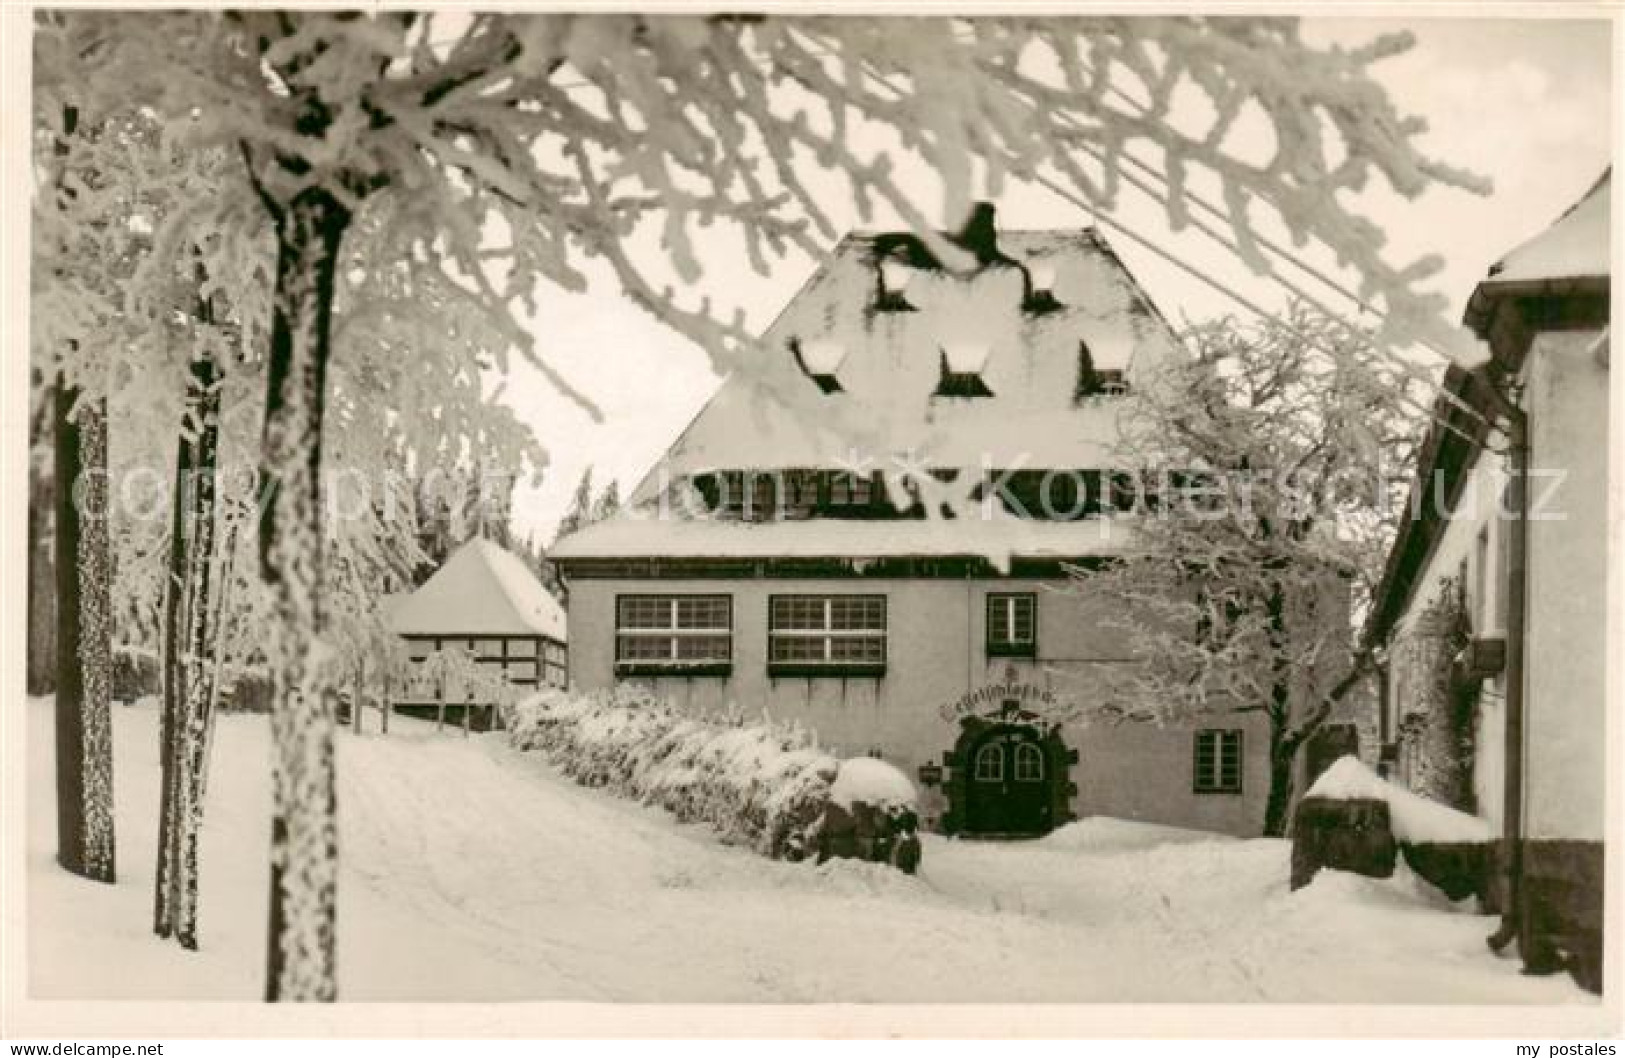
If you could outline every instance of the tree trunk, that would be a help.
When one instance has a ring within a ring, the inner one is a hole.
[[[1264,822],[1264,837],[1285,837],[1289,822],[1289,813],[1293,793],[1295,757],[1298,743],[1291,740],[1272,723],[1269,753],[1269,766],[1270,782]]]
[[[107,524],[106,411],[101,401],[80,401],[77,389],[59,381],[54,396],[56,576],[58,642],[55,732],[59,862],[70,871],[98,881],[115,881],[111,718],[111,570]]]
[[[313,186],[273,211],[279,244],[262,452],[266,497],[261,511],[259,547],[263,573],[273,592],[278,618],[268,652],[275,694],[271,718],[273,738],[273,816],[270,873],[267,999],[271,1001],[332,1001],[336,996],[337,831],[334,750],[337,673],[321,641],[322,528],[319,489],[321,435],[337,258],[352,214],[330,192]]]
[[[1266,837],[1285,837],[1292,795],[1293,769],[1296,746],[1288,737],[1291,722],[1293,673],[1289,659],[1290,634],[1286,618],[1286,593],[1278,581],[1272,584],[1266,603],[1271,654],[1271,694],[1268,711],[1270,723],[1270,786],[1267,798],[1263,832]]]
[[[186,574],[186,542],[190,492],[193,482],[194,446],[184,420],[192,411],[192,396],[189,392],[181,430],[178,435],[167,574],[165,584],[161,661],[162,701],[159,730],[159,752],[161,783],[154,898],[154,933],[163,938],[173,933],[174,851],[177,846],[178,772],[177,732],[183,695],[183,670],[180,663]]]
[[[217,514],[215,473],[218,462],[219,377],[213,358],[206,354],[193,359],[188,403],[196,414],[192,424],[194,473],[189,495],[186,577],[181,627],[184,633],[179,661],[181,672],[175,741],[175,797],[172,895],[175,935],[183,948],[196,949],[198,841],[203,809],[203,792],[214,709],[215,685],[210,657],[220,616],[211,599]]]
[[[30,441],[28,550],[26,694],[45,695],[55,690],[56,664],[56,640],[55,577],[51,548],[53,489],[51,474],[34,462],[32,435]],[[44,422],[51,423],[50,399],[46,399]]]

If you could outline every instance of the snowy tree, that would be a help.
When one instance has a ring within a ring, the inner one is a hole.
[[[108,527],[106,386],[86,362],[80,337],[46,323],[33,329],[42,366],[40,377],[48,380],[53,443],[56,670],[55,732],[59,863],[68,870],[99,881],[115,881],[111,714],[112,646],[112,572]],[[86,227],[80,240],[63,220],[99,197],[95,174],[77,171],[70,158],[76,144],[96,135],[82,126],[80,110],[71,106],[50,106],[50,121],[38,138],[44,146],[45,192],[35,198],[35,215],[39,233],[35,294],[62,283],[69,264],[78,254],[106,249],[107,225]]]
[[[617,481],[612,481],[595,497],[593,487],[593,467],[588,467],[583,473],[573,494],[569,505],[557,524],[553,539],[553,546],[566,537],[614,514],[620,507]],[[549,549],[537,552],[538,575],[551,594],[563,602],[567,593],[558,567],[546,556]]]
[[[196,151],[164,136],[150,116],[128,108],[104,114],[95,139],[52,146],[47,155],[82,185],[92,180],[98,193],[77,195],[42,228],[41,262],[72,261],[73,275],[42,267],[38,303],[55,310],[40,337],[74,353],[54,357],[94,377],[113,376],[108,417],[118,428],[117,481],[156,475],[166,451],[175,453],[168,521],[117,505],[110,513],[118,568],[116,625],[135,656],[160,655],[164,705],[160,723],[161,799],[153,926],[158,933],[197,947],[198,850],[208,754],[222,669],[254,665],[259,636],[251,633],[264,594],[236,555],[254,489],[224,495],[216,481],[241,482],[241,466],[222,469],[218,453],[246,453],[260,418],[253,391],[265,385],[259,363],[272,259],[269,232],[252,199],[230,195],[240,162],[217,151]],[[498,338],[464,305],[383,284],[358,265],[349,272],[333,391],[336,421],[330,433],[330,461],[363,477],[368,492],[384,487],[396,461],[539,463],[534,441],[509,411],[494,409],[482,390],[478,364]],[[378,575],[415,564],[409,507],[403,528],[385,496],[382,509],[328,519],[337,614],[330,635],[346,658],[386,654],[395,644],[375,614]],[[405,356],[434,334],[444,357]],[[392,392],[388,405],[369,396],[378,386]],[[343,497],[328,495],[328,510],[343,507]],[[363,232],[356,240],[362,260],[368,240]],[[101,296],[84,307],[87,287]]]
[[[235,235],[246,221],[249,241],[263,223],[254,210],[218,190],[236,174],[235,160],[221,152],[195,152],[166,141],[161,123],[137,107],[102,106],[77,135],[57,134],[50,155],[68,192],[41,213],[36,300],[43,310],[35,359],[94,388],[120,475],[119,504],[99,504],[93,516],[110,527],[109,564],[97,587],[108,592],[117,582],[119,602],[105,621],[110,644],[116,632],[133,641],[135,660],[142,645],[162,656],[161,789],[154,929],[195,947],[196,838],[201,812],[202,771],[214,699],[213,668],[205,663],[217,617],[210,588],[215,556],[215,465],[224,363],[253,342],[254,323],[264,316],[263,282],[251,270],[238,273]],[[148,517],[127,486],[135,469],[153,469],[153,455],[174,449],[176,470],[166,489],[172,512],[167,543],[162,519]],[[44,80],[39,97],[46,113],[79,114],[68,79]],[[220,287],[238,291],[237,319],[219,312]],[[81,521],[93,512],[81,502]],[[71,492],[80,486],[59,475]]]
[[[596,523],[602,521],[612,516],[620,509],[621,503],[618,491],[618,483],[612,480],[601,492],[593,504],[590,517],[590,523]]]
[[[554,543],[580,530],[592,521],[593,505],[593,471],[591,466],[584,471],[572,496],[570,504],[560,519],[555,532]]]
[[[1418,422],[1408,370],[1372,344],[1370,334],[1297,307],[1287,315],[1245,327],[1225,320],[1190,334],[1191,358],[1172,358],[1122,397],[1120,465],[1148,468],[1134,484],[1120,480],[1116,505],[1132,513],[1132,545],[1119,561],[1074,572],[1076,589],[1108,602],[1109,622],[1125,630],[1144,662],[1126,668],[1092,710],[1109,719],[1157,722],[1262,714],[1268,722],[1270,784],[1263,827],[1268,836],[1285,833],[1298,751],[1372,668],[1372,646],[1357,644],[1350,621],[1374,592],[1404,503],[1402,470],[1413,453]]]
[[[818,253],[837,235],[808,172],[833,171],[866,217],[877,204],[897,212],[940,259],[970,267],[895,174],[899,156],[918,158],[941,178],[944,216],[963,216],[979,179],[989,190],[1051,169],[1102,208],[1114,202],[1126,145],[1154,147],[1168,182],[1170,218],[1182,223],[1188,175],[1202,172],[1220,184],[1241,253],[1262,268],[1252,237],[1268,211],[1301,239],[1322,241],[1357,273],[1397,334],[1440,328],[1436,305],[1414,290],[1433,264],[1396,267],[1383,260],[1380,234],[1339,199],[1379,175],[1401,194],[1414,195],[1432,181],[1471,182],[1411,147],[1420,125],[1399,115],[1366,68],[1406,44],[1390,37],[1356,52],[1311,50],[1288,19],[893,19],[359,13],[260,12],[55,16],[68,55],[96,54],[93,83],[198,123],[200,139],[235,147],[277,236],[262,468],[275,487],[260,523],[261,566],[279,607],[269,652],[276,683],[270,999],[333,998],[336,835],[333,766],[334,674],[322,635],[325,595],[318,486],[340,251],[358,219],[385,205],[397,254],[505,324],[513,344],[549,373],[516,313],[544,282],[579,291],[589,258],[607,263],[629,297],[708,349],[721,367],[749,369],[755,344],[738,317],[724,322],[669,290],[663,269],[690,283],[701,275],[694,230],[723,221],[759,271],[790,250]],[[1227,139],[1249,107],[1271,127],[1277,151],[1263,164],[1242,160]],[[1206,127],[1183,130],[1172,118],[1174,94],[1193,90],[1213,103]],[[658,233],[663,259],[642,261],[641,238]],[[876,129],[895,139],[895,149],[874,149]]]

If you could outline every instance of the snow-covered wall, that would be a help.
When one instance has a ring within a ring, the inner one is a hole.
[[[1538,473],[1532,482],[1529,545],[1528,757],[1526,826],[1529,837],[1601,840],[1604,832],[1607,729],[1605,674],[1609,640],[1606,599],[1609,369],[1596,354],[1597,331],[1568,331],[1537,334],[1529,351],[1525,402],[1531,422],[1531,465]]]
[[[727,592],[733,599],[733,644],[731,676],[649,679],[659,694],[698,712],[717,711],[736,704],[748,714],[764,707],[776,719],[797,721],[815,730],[823,746],[845,757],[877,752],[913,778],[922,764],[941,764],[961,733],[951,708],[966,694],[1003,681],[1012,667],[1018,682],[1051,690],[1062,708],[1088,704],[1107,670],[1132,658],[1126,633],[1102,626],[1102,606],[1074,592],[1066,580],[1011,579],[837,579],[661,580],[576,578],[570,586],[570,670],[573,688],[589,691],[614,684],[615,599],[618,594]],[[1074,816],[1102,815],[1248,835],[1260,832],[1268,786],[1267,731],[1254,715],[1161,728],[1139,723],[1067,722],[1062,738],[1080,757],[1071,770]],[[767,669],[767,613],[771,594],[884,594],[887,599],[887,669],[880,678],[770,678]],[[988,592],[1035,592],[1038,609],[1038,657],[1030,659],[986,656],[985,631]],[[1244,729],[1244,779],[1241,793],[1193,793],[1193,730],[1200,726]],[[927,791],[921,807],[928,826],[948,807],[940,787]]]
[[[1454,512],[1445,520],[1425,570],[1418,576],[1412,595],[1391,636],[1388,705],[1390,738],[1398,738],[1404,716],[1428,706],[1421,688],[1435,674],[1416,670],[1425,640],[1438,632],[1427,628],[1425,617],[1433,604],[1460,584],[1466,585],[1466,610],[1475,637],[1505,636],[1504,599],[1507,522],[1500,515],[1508,479],[1504,455],[1484,451],[1467,476]],[[1498,829],[1503,817],[1505,681],[1501,675],[1482,683],[1472,730],[1474,740],[1470,779],[1474,811]],[[1398,780],[1413,788],[1423,787],[1427,762],[1417,759],[1422,747],[1402,740]],[[1441,504],[1442,485],[1430,488],[1423,502]]]
[[[1607,613],[1603,574],[1606,563],[1608,371],[1596,352],[1598,331],[1567,331],[1536,335],[1526,358],[1524,403],[1531,425],[1526,748],[1526,833],[1533,838],[1601,839],[1604,824],[1605,790]],[[1505,456],[1485,451],[1470,472],[1457,507],[1444,526],[1392,639],[1398,648],[1417,638],[1426,607],[1456,578],[1466,584],[1468,611],[1476,637],[1505,635],[1506,535],[1512,523],[1502,516],[1507,475]],[[1478,813],[1499,829],[1504,817],[1506,680],[1499,676],[1484,682],[1474,723],[1472,787]],[[1390,675],[1390,725],[1417,703],[1406,673],[1397,663]],[[1415,767],[1402,757],[1402,780]]]

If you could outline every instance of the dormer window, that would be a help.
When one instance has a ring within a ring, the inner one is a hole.
[[[1054,295],[1055,269],[1054,265],[1046,261],[1037,261],[1026,264],[1027,287],[1022,307],[1023,312],[1029,315],[1044,315],[1058,310],[1063,307]]]
[[[812,339],[805,342],[794,338],[790,342],[790,348],[801,371],[817,385],[822,393],[827,394],[842,391],[842,387],[835,373],[846,356],[846,348],[842,343],[829,339]]]
[[[961,343],[942,346],[939,362],[939,383],[933,395],[940,397],[959,397],[963,398],[990,397],[994,394],[981,376],[987,359],[988,350],[987,345]]]
[[[874,496],[874,486],[872,478],[868,475],[849,471],[837,471],[830,478],[830,506],[844,508],[867,507],[872,504]]]
[[[1078,371],[1074,394],[1074,404],[1078,403],[1087,398],[1120,396],[1127,391],[1127,384],[1122,369],[1100,369],[1095,367],[1092,355],[1087,342],[1079,340]]]
[[[873,308],[878,312],[910,312],[918,310],[907,299],[906,294],[908,287],[913,278],[915,270],[901,255],[891,255],[880,260],[877,267],[877,289]]]

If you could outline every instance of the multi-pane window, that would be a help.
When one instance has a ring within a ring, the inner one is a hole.
[[[627,595],[617,597],[616,660],[618,672],[714,672],[726,668],[731,659],[732,621],[731,597],[724,595]]]
[[[874,483],[870,476],[850,471],[836,471],[831,476],[829,482],[829,505],[834,508],[867,508],[874,502]]]
[[[562,644],[549,641],[544,646],[540,668],[542,682],[550,686],[563,687],[567,686],[567,648]]]
[[[1002,748],[997,742],[990,742],[983,745],[975,755],[973,773],[975,780],[981,782],[998,782],[1004,779],[1004,756]]]
[[[886,598],[875,595],[783,595],[770,599],[769,626],[769,669],[773,674],[838,675],[864,674],[879,675],[884,669],[886,658]]]
[[[418,636],[407,638],[409,657],[415,662],[422,662],[435,652],[457,650],[467,652],[482,667],[501,674],[509,683],[520,686],[535,686],[539,684],[562,687],[567,684],[567,651],[564,644],[534,636],[471,637]],[[402,692],[406,696],[400,700],[407,704],[438,701],[446,690],[430,677],[414,670]]]
[[[1042,752],[1038,746],[1028,741],[1016,745],[1014,755],[1014,777],[1017,782],[1038,782],[1044,780],[1044,762]]]
[[[1036,651],[1036,596],[1031,593],[1008,594],[1001,593],[987,595],[986,649],[989,656],[1033,656]]]
[[[1242,730],[1204,729],[1195,732],[1194,765],[1194,790],[1199,793],[1240,793],[1242,788]]]
[[[820,472],[813,470],[790,470],[783,473],[784,516],[791,518],[803,518],[811,516],[820,504]]]

